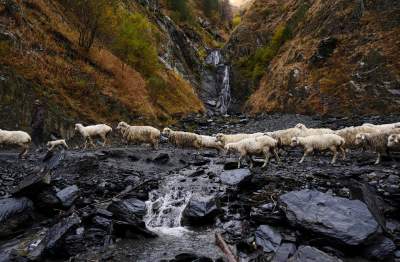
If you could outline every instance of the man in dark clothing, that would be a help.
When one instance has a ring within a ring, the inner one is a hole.
[[[31,125],[32,129],[32,139],[33,143],[37,146],[40,146],[43,142],[44,121],[45,119],[45,109],[40,100],[35,100],[33,108]]]

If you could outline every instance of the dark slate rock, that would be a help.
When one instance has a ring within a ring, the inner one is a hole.
[[[79,194],[79,189],[76,185],[72,185],[72,186],[67,187],[60,191],[56,194],[62,205],[62,206],[67,208],[73,205],[74,201],[78,198]]]
[[[152,161],[156,163],[161,165],[166,164],[170,161],[170,157],[169,154],[165,153],[160,153],[159,155],[155,157]]]
[[[251,177],[251,173],[250,170],[246,169],[235,169],[233,170],[227,170],[222,172],[220,176],[221,182],[224,184],[231,186],[240,186],[249,181]]]
[[[193,195],[190,200],[188,204],[183,212],[181,221],[182,225],[197,225],[211,223],[219,212],[220,210],[218,206],[218,200],[213,196],[208,197],[204,197],[199,195]]]
[[[361,244],[371,236],[377,232],[380,227],[364,203],[358,200],[350,200],[345,198],[335,197],[318,191],[308,190],[301,191],[293,191],[280,196],[280,200],[282,208],[289,222],[294,225],[300,226],[315,233],[323,235],[339,241],[342,243],[353,246]]]
[[[392,240],[386,237],[383,236],[373,241],[372,245],[368,246],[364,252],[364,255],[368,258],[372,260],[384,260],[388,257],[391,256],[396,249],[396,246]]]
[[[335,257],[329,255],[313,247],[309,246],[300,246],[294,255],[287,261],[290,262],[336,262],[343,261]]]
[[[106,209],[113,213],[113,218],[120,220],[114,224],[116,230],[121,233],[125,234],[124,230],[129,230],[133,234],[139,234],[143,235],[147,237],[154,237],[157,235],[147,229],[145,224],[142,220],[142,218],[146,213],[146,206],[144,202],[140,200],[135,198],[115,201]]]
[[[296,251],[296,245],[292,243],[283,243],[277,250],[274,257],[273,256],[272,262],[286,262],[290,256],[291,257]]]
[[[19,228],[29,222],[32,215],[33,209],[33,205],[32,201],[27,198],[12,198],[0,199],[0,237],[3,237],[11,235]]]
[[[262,225],[257,228],[257,229],[255,233],[255,241],[257,245],[262,247],[265,253],[266,252],[275,252],[281,244],[282,238],[281,234],[274,229],[267,225]]]
[[[47,253],[53,254],[57,253],[57,245],[62,238],[66,235],[66,233],[74,227],[80,224],[81,222],[80,218],[76,214],[72,214],[72,215],[68,217],[63,219],[58,223],[51,227],[47,232],[43,240],[33,249],[29,253],[27,257],[30,259],[35,260],[39,259]]]

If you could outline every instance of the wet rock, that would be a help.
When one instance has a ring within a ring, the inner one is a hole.
[[[226,170],[221,173],[220,178],[222,183],[231,186],[241,186],[245,184],[250,181],[251,177],[251,173],[250,170],[246,169],[235,169],[233,170]]]
[[[131,198],[129,199],[121,200],[113,202],[108,208],[108,210],[114,214],[114,215],[119,214],[123,216],[136,217],[134,218],[142,219],[143,217],[146,213],[146,206],[145,202],[135,198]]]
[[[392,240],[386,237],[380,237],[379,239],[375,240],[374,241],[372,245],[368,246],[364,252],[364,256],[372,260],[384,260],[390,256],[394,254],[392,253],[396,250],[396,246]]]
[[[76,214],[72,214],[72,215],[68,217],[61,220],[60,222],[49,228],[44,238],[36,247],[31,250],[27,256],[30,259],[35,260],[47,255],[48,254],[52,255],[56,255],[59,247],[57,246],[59,242],[65,235],[69,231],[74,227],[80,224],[81,222],[80,218]]]
[[[277,250],[281,243],[282,239],[282,237],[279,232],[267,225],[262,225],[257,228],[257,229],[255,233],[255,241],[258,246],[262,247],[263,251],[268,253],[270,252],[274,252]]]
[[[111,225],[112,221],[111,219],[100,216],[96,216],[94,217],[93,217],[92,221],[94,225],[103,229],[109,229],[110,225]]]
[[[284,217],[284,215],[278,208],[277,209],[273,203],[268,203],[257,207],[253,207],[250,213],[250,216],[252,220],[258,223],[263,224],[279,224],[283,221]]]
[[[114,228],[117,234],[121,235],[125,235],[129,233],[133,235],[137,234],[141,234],[147,237],[154,237],[157,235],[147,229],[145,223],[141,219],[146,213],[146,206],[144,202],[137,199],[133,198],[131,199],[114,201],[107,209],[109,211],[113,213],[113,218],[119,220],[114,222]]]
[[[43,188],[48,186],[50,182],[50,175],[49,173],[42,170],[41,172],[29,175],[22,180],[11,193],[16,196],[33,196],[40,192]]]
[[[16,233],[16,230],[25,225],[29,223],[31,219],[33,211],[33,205],[32,201],[27,198],[7,198],[5,199],[0,199],[0,237],[8,236]]]
[[[166,164],[170,161],[170,157],[169,154],[165,153],[160,153],[159,155],[155,157],[152,161],[158,164],[162,165]]]
[[[286,262],[290,256],[291,257],[296,251],[296,245],[292,243],[282,243],[282,244],[277,250],[274,257],[273,256],[272,262]]]
[[[72,186],[67,187],[57,193],[56,195],[60,201],[63,207],[67,208],[72,206],[72,205],[79,195],[79,189],[76,185],[72,185]]]
[[[344,198],[336,197],[317,191],[308,190],[290,192],[280,196],[282,208],[288,220],[292,224],[341,242],[342,243],[353,246],[361,244],[378,231],[379,226],[365,204],[358,200],[349,200]]]
[[[204,224],[211,223],[219,212],[220,210],[218,206],[218,200],[213,196],[208,197],[204,197],[199,195],[192,196],[183,212],[181,221],[182,225],[199,225]]]
[[[294,255],[287,261],[290,262],[336,262],[343,261],[335,257],[329,255],[313,247],[309,246],[300,246]]]

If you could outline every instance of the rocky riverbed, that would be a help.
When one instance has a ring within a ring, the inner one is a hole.
[[[17,160],[17,152],[3,150],[0,154],[0,261],[18,260],[75,261],[98,260],[135,261],[222,261],[228,257],[215,243],[215,235],[220,234],[238,261],[400,261],[400,156],[395,154],[393,159],[386,159],[379,165],[373,165],[375,155],[368,152],[352,151],[347,159],[331,166],[329,153],[309,157],[303,164],[297,164],[303,152],[296,148],[283,153],[281,166],[272,160],[267,169],[261,169],[260,164],[250,171],[247,166],[237,170],[236,158],[225,157],[212,150],[175,149],[164,142],[158,151],[146,146],[121,146],[116,139],[112,146],[85,151],[77,149],[49,153],[32,151],[26,160]],[[361,119],[336,118],[324,119],[294,115],[266,115],[253,118],[242,116],[214,119],[192,117],[180,122],[177,128],[203,133],[267,131],[291,127],[300,122],[310,126],[323,126],[337,129],[345,126],[358,125],[364,122],[379,123],[399,121],[396,117],[373,117]]]

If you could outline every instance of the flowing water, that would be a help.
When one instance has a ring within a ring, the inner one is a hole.
[[[189,253],[216,259],[223,255],[215,243],[215,232],[213,228],[205,227],[198,229],[188,228],[181,225],[182,214],[192,195],[196,194],[205,195],[218,194],[224,190],[220,185],[216,183],[206,175],[195,177],[188,177],[186,173],[167,176],[164,181],[160,182],[159,188],[149,193],[149,199],[146,203],[147,209],[147,213],[144,219],[147,227],[158,235],[156,239],[136,240],[124,240],[117,245],[123,249],[126,248],[133,250],[131,254],[119,254],[117,260],[122,261],[128,259],[132,261],[159,261],[163,259],[173,259],[176,255],[184,253]],[[184,172],[190,173],[196,170],[184,170]]]
[[[210,110],[217,114],[226,115],[228,112],[231,102],[231,93],[230,66],[225,62],[220,50],[212,50],[206,58],[205,61],[206,64],[212,66],[212,68],[208,68],[205,73],[203,77],[206,81],[205,89],[207,89],[207,104]]]

